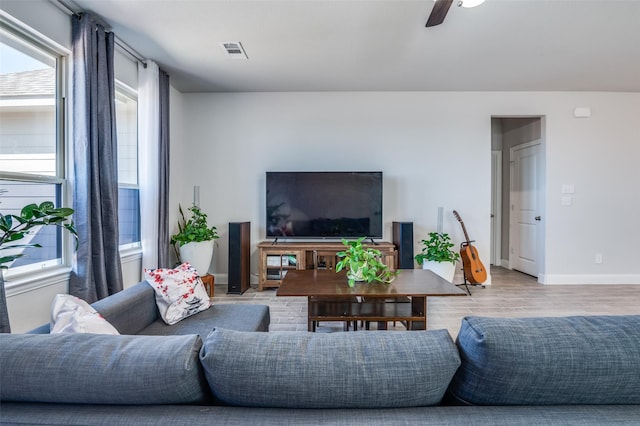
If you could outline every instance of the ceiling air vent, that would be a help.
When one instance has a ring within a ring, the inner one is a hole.
[[[222,42],[221,44],[227,53],[229,57],[236,59],[248,59],[248,57],[242,46],[240,42]]]

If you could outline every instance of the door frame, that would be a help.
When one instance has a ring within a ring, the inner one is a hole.
[[[516,164],[513,157],[514,151],[527,148],[532,146],[539,145],[539,152],[541,160],[537,171],[540,175],[539,185],[537,189],[540,204],[538,212],[543,219],[537,226],[536,232],[537,232],[536,256],[537,272],[535,276],[540,283],[544,268],[545,241],[544,243],[546,211],[545,204],[546,195],[545,186],[545,164],[544,137],[542,133],[540,138],[535,140],[509,147],[510,173],[509,204],[510,213],[513,211],[513,206],[512,201],[514,197],[514,176],[517,176]],[[509,214],[509,221],[509,269],[513,269],[513,262],[514,232],[514,214]]]
[[[491,150],[492,160],[492,196],[491,205],[493,217],[491,219],[492,228],[491,231],[491,245],[490,264],[498,266],[502,266],[502,150]]]
[[[546,261],[545,257],[546,249],[546,209],[548,193],[547,183],[546,148],[546,116],[542,114],[492,114],[491,119],[500,120],[500,130],[494,134],[492,127],[490,156],[496,149],[502,152],[502,175],[500,193],[494,195],[500,199],[501,204],[500,215],[500,222],[496,221],[499,228],[501,250],[505,253],[499,253],[499,266],[511,269],[511,213],[510,209],[511,203],[511,189],[513,185],[513,163],[509,161],[509,147],[507,141],[503,138],[506,134],[503,120],[516,119],[538,119],[540,126],[538,138],[541,144],[541,180],[540,185],[542,206],[540,213],[542,217],[540,235],[540,241],[538,245],[538,282],[543,283],[546,270]],[[494,137],[498,137],[497,143],[494,145]],[[494,185],[491,183],[491,190],[495,191]],[[491,234],[492,240],[496,235]]]

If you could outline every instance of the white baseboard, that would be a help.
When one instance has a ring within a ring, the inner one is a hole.
[[[605,285],[609,284],[613,285],[628,284],[640,284],[640,274],[594,274],[590,275],[570,274],[541,274],[539,277],[539,282],[546,285],[579,285],[583,284],[592,285]]]

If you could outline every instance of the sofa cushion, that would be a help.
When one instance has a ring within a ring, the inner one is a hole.
[[[0,400],[8,401],[98,404],[165,404],[200,403],[209,399],[210,394],[198,356],[202,343],[198,335],[168,337],[80,334],[37,335],[33,334],[0,334],[0,357],[2,364],[0,372]]]
[[[270,315],[269,306],[265,305],[233,304],[217,304],[212,306],[207,310],[185,319],[174,325],[168,325],[159,319],[138,332],[138,334],[145,335],[167,335],[190,334],[198,334],[204,337],[208,335],[213,329],[217,327],[241,331],[268,331],[270,322]]]
[[[144,269],[145,278],[155,291],[156,302],[162,319],[168,324],[172,325],[201,311],[208,309],[211,305],[209,297],[203,283],[196,270],[187,261],[174,269],[166,268],[153,269]]]
[[[85,301],[69,294],[57,294],[54,299],[51,305],[51,317],[50,324],[51,334],[64,333],[83,333],[106,334],[116,335],[120,333],[100,314],[91,306]]]
[[[467,403],[485,405],[604,404],[640,404],[640,316],[589,316],[583,317],[549,318],[526,318],[514,319],[471,317],[464,318],[457,339],[462,363],[451,384],[450,391],[457,399]]]
[[[217,329],[206,338],[200,355],[210,387],[215,397],[226,404],[238,406],[294,408],[371,408],[424,406],[438,404],[460,362],[454,343],[446,330],[418,332],[398,332],[326,333],[291,332],[250,333]]]

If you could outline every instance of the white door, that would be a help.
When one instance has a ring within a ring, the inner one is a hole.
[[[540,139],[511,148],[512,184],[510,198],[511,202],[510,239],[510,253],[509,262],[511,268],[537,277],[539,272],[540,252],[542,241],[541,234],[542,228],[541,223],[542,197],[542,169],[541,146]]]

